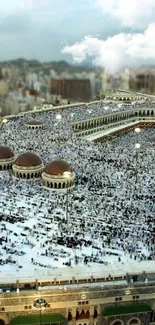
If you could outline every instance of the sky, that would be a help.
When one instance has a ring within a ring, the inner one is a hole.
[[[85,63],[87,59],[93,66],[103,66],[108,70],[116,71],[120,69],[122,65],[126,66],[142,64],[155,64],[155,0],[70,0],[2,0],[0,3],[0,38],[1,42],[0,61],[24,57],[27,59],[37,59],[43,62],[61,60],[65,60],[71,63]]]

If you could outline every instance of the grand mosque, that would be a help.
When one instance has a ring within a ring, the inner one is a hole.
[[[60,324],[77,325],[155,325],[155,230],[154,226],[155,214],[154,180],[155,136],[155,106],[154,97],[143,94],[135,94],[118,90],[95,102],[76,104],[50,108],[46,107],[13,116],[6,116],[1,121],[0,154],[0,227],[1,231],[0,248],[0,325]],[[123,198],[130,189],[134,202],[128,197],[126,202]],[[146,201],[144,207],[139,211],[136,203],[137,199],[143,207],[144,196]],[[124,174],[120,169],[126,168]],[[121,193],[123,185],[125,194]],[[126,155],[125,161],[122,155]]]

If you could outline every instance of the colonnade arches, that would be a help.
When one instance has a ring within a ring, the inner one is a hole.
[[[89,319],[90,315],[90,313],[89,309],[85,308],[81,310],[81,309],[79,310],[78,308],[76,311],[76,320]],[[94,310],[93,317],[95,320],[98,316],[98,306],[94,306]],[[73,317],[73,313],[72,309],[69,309],[68,312],[68,321],[71,321]]]
[[[0,318],[0,325],[5,325],[5,321],[4,320]]]
[[[121,320],[114,320],[113,323],[112,321],[110,325],[124,325],[124,322]]]
[[[29,129],[34,129],[32,130],[41,129],[44,127],[41,125],[39,126],[28,126]]]
[[[7,164],[9,165],[0,165],[0,169],[1,171],[4,170],[10,170],[12,168],[12,164]]]
[[[66,182],[60,182],[58,183],[50,181],[44,181],[44,185],[48,187],[48,188],[55,189],[68,189],[68,191],[71,187],[75,186],[75,181],[69,181],[68,183]]]
[[[141,320],[139,318],[135,318],[135,317],[131,319],[130,319],[127,324],[128,325],[141,325]]]
[[[110,115],[104,116],[99,117],[99,118],[78,122],[74,124],[72,124],[72,127],[76,132],[81,131],[87,130],[105,125],[109,124],[110,123],[117,122],[132,118],[137,117],[154,117],[155,115],[155,111],[151,109],[151,110],[146,109],[142,109],[140,110],[132,110],[124,112],[123,111],[121,112],[114,113]]]
[[[81,310],[77,310],[76,313],[76,320],[85,319],[89,319],[90,315],[90,313],[89,309],[87,310],[83,309]]]
[[[72,321],[72,309],[69,309],[68,312],[68,321]]]
[[[94,319],[98,317],[98,306],[94,306],[94,312],[93,317]]]
[[[16,172],[15,175],[15,177],[25,179],[30,179],[37,178],[41,177],[41,172],[29,173],[20,173]]]

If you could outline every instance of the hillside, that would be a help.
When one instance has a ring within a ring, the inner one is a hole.
[[[8,61],[3,61],[0,62],[0,66],[9,65],[13,65],[20,69],[29,69],[34,71],[38,70],[42,70],[46,73],[49,72],[50,69],[52,69],[59,73],[60,72],[68,71],[69,72],[74,72],[88,71],[92,71],[96,70],[92,68],[86,65],[87,66],[79,65],[72,65],[63,60],[61,61],[57,61],[45,62],[43,63],[37,60],[27,60],[23,58],[19,58],[19,59]]]

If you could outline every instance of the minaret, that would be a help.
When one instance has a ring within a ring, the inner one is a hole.
[[[89,75],[90,82],[91,88],[91,97],[94,98],[95,94],[95,73],[94,72],[90,72]]]
[[[129,90],[129,85],[130,77],[130,73],[129,69],[125,69],[125,70],[122,82],[123,84],[122,83],[122,88],[126,90]]]
[[[107,90],[108,86],[108,81],[107,83],[108,79],[108,76],[106,72],[104,71],[102,75],[102,90]]]

